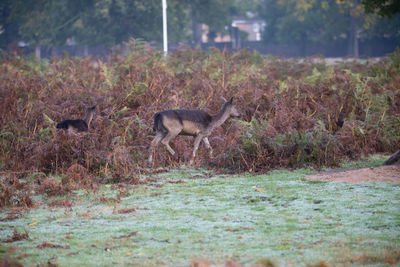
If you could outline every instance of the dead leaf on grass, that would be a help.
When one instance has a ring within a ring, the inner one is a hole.
[[[202,259],[197,259],[191,262],[190,266],[193,267],[210,267],[211,265],[210,261],[206,259],[204,259],[200,258]]]
[[[225,267],[241,267],[243,266],[239,263],[231,260],[227,260],[225,263]]]
[[[64,246],[56,244],[49,243],[47,242],[43,242],[43,243],[37,246],[37,248],[41,249],[48,248],[58,248],[69,249],[70,247],[68,245]]]
[[[100,202],[107,203],[107,204],[110,203],[120,203],[121,201],[120,199],[116,198],[109,198],[102,196],[100,196],[99,199]]]
[[[154,169],[156,170],[152,170],[147,173],[151,174],[156,174],[169,172],[169,170],[167,169]]]
[[[19,267],[23,267],[23,264],[22,264],[15,259],[10,258],[7,254],[3,257],[5,258],[0,258],[0,266],[8,266]]]
[[[82,215],[80,216],[87,217],[88,218],[92,216],[90,213],[83,213],[79,215]]]
[[[126,235],[122,235],[118,237],[114,237],[114,239],[131,238],[130,237],[134,236],[139,232],[135,231],[137,232],[131,232],[130,234]]]
[[[228,228],[224,230],[230,232],[235,232],[243,230],[254,230],[254,228],[250,227],[243,227],[239,228]]]
[[[170,180],[166,180],[165,183],[180,184],[185,184],[187,183],[181,180],[175,181]]]
[[[351,261],[352,263],[358,261],[360,261],[361,257],[362,256],[356,256],[352,258]]]
[[[8,217],[2,218],[1,217],[0,221],[9,221],[14,220],[19,218],[20,216],[19,214],[11,213],[10,213],[6,216]]]
[[[47,266],[50,267],[58,267],[58,265],[53,263],[49,260],[48,259]]]
[[[331,266],[324,261],[321,261],[315,264],[308,264],[307,267],[327,267]],[[336,263],[337,266],[343,266],[343,264],[341,263]]]
[[[29,237],[28,233],[27,232],[23,233],[19,233],[15,228],[14,231],[14,232],[12,237],[8,239],[4,240],[3,241],[3,242],[8,243],[9,243],[25,239],[28,239]]]
[[[241,230],[238,228],[227,228],[229,229],[225,229],[225,231],[232,232],[236,232]]]
[[[48,204],[48,206],[53,207],[66,207],[71,208],[73,204],[69,200],[65,199],[63,200],[55,200]]]
[[[121,214],[132,213],[136,211],[136,208],[128,208],[124,209],[121,209],[116,212],[119,214]]]
[[[257,266],[264,267],[275,267],[275,265],[272,261],[267,258],[263,258],[257,261],[257,265],[254,266],[256,266],[259,267]]]

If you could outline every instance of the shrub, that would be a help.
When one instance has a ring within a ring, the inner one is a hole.
[[[177,108],[200,108],[214,114],[221,107],[220,96],[234,96],[236,104],[243,114],[242,122],[232,121],[216,130],[210,138],[216,157],[215,161],[210,161],[204,151],[200,148],[198,161],[202,164],[238,171],[248,170],[265,171],[271,168],[300,167],[306,165],[336,165],[345,159],[378,152],[394,152],[400,145],[400,90],[399,49],[388,58],[375,63],[362,64],[353,62],[330,66],[308,60],[289,60],[278,58],[269,58],[244,50],[234,53],[216,50],[204,51],[185,48],[163,58],[161,53],[136,44],[132,41],[131,52],[126,56],[115,54],[106,59],[94,58],[54,58],[48,61],[35,61],[22,57],[3,57],[0,74],[0,125],[0,168],[6,171],[39,171],[65,175],[71,166],[78,165],[83,167],[91,181],[110,182],[127,181],[138,182],[136,174],[140,172],[149,153],[148,148],[154,134],[152,130],[153,115],[159,110]],[[64,119],[82,117],[83,107],[97,103],[98,115],[92,123],[89,133],[72,136],[55,129],[55,123]],[[183,137],[174,139],[172,143],[178,155],[175,159],[170,157],[163,147],[159,146],[156,158],[157,166],[175,166],[189,159],[193,139]]]

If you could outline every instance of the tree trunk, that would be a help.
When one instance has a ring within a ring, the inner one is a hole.
[[[358,33],[358,27],[357,20],[355,12],[358,4],[358,0],[353,0],[353,6],[350,10],[350,24],[349,39],[348,54],[356,58],[360,57],[359,56],[359,52]]]
[[[306,33],[303,33],[301,37],[300,46],[300,52],[302,56],[303,57],[307,57],[307,38]]]
[[[86,58],[89,54],[88,47],[88,45],[84,45],[84,49],[83,53]]]
[[[199,23],[198,22],[196,18],[192,15],[192,30],[193,34],[192,39],[193,37],[193,43],[194,47],[200,47],[201,45],[201,37],[202,33],[201,28],[201,24]]]
[[[41,58],[41,49],[39,45],[38,44],[35,48],[35,54],[36,58],[40,60]]]
[[[239,28],[237,27],[232,27],[232,48],[237,50],[238,49],[240,48],[240,41]]]

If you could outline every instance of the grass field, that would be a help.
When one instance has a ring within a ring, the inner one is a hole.
[[[0,234],[2,241],[0,256],[7,254],[27,266],[32,264],[51,263],[63,266],[107,266],[116,265],[153,266],[157,265],[176,266],[187,266],[196,258],[206,258],[214,265],[223,266],[228,259],[246,266],[262,262],[271,262],[276,266],[304,266],[325,263],[331,266],[385,266],[398,264],[400,259],[400,185],[388,183],[362,183],[358,184],[317,182],[306,181],[305,177],[314,171],[303,169],[292,171],[280,170],[271,172],[267,175],[223,175],[204,169],[190,169],[184,167],[141,177],[147,180],[147,185],[107,185],[100,187],[97,192],[77,191],[65,197],[47,197],[40,195],[34,199],[42,205],[22,213],[18,218],[12,218],[13,208],[1,209]],[[12,240],[14,229],[20,234],[27,233],[29,237],[18,241]],[[381,158],[363,165],[376,165],[381,163]]]

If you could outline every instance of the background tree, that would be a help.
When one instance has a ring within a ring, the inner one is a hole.
[[[78,43],[82,44],[111,46],[128,40],[132,36],[136,38],[142,38],[151,41],[161,41],[161,30],[162,20],[160,12],[161,8],[161,1],[155,0],[140,1],[118,0],[98,0],[96,1],[86,1],[87,4],[74,25],[74,35]]]
[[[347,40],[350,54],[358,56],[358,40],[393,38],[399,39],[400,15],[396,14],[398,5],[396,1],[358,0],[184,0],[168,0],[168,27],[169,41],[174,43],[183,42],[200,44],[202,33],[199,25],[203,23],[209,25],[209,41],[213,41],[216,33],[230,34],[232,19],[236,17],[246,17],[249,11],[263,18],[267,25],[262,36],[266,43],[300,45],[305,56],[310,44],[341,44]],[[161,0],[3,0],[0,4],[0,44],[3,49],[12,42],[23,41],[34,47],[50,47],[64,45],[68,38],[73,38],[76,44],[112,46],[128,40],[132,37],[162,43],[162,23]],[[383,14],[391,14],[391,18],[381,18],[374,13],[366,14],[364,7],[368,10],[377,10]]]
[[[260,16],[266,20],[267,27],[264,31],[263,38],[266,43],[287,44],[291,44],[296,43],[300,45],[303,55],[306,55],[307,46],[311,43],[331,43],[341,38],[340,35],[345,32],[347,21],[346,15],[340,11],[336,1],[322,1],[304,0],[300,1],[290,0],[266,0],[261,2],[260,9]]]
[[[400,21],[398,17],[394,16],[391,20],[387,19],[382,19],[373,14],[366,14],[362,4],[357,0],[327,0],[323,1],[305,0],[298,1],[292,0],[264,0],[260,2],[260,16],[266,20],[267,25],[263,35],[263,38],[266,43],[289,44],[298,43],[301,47],[304,55],[306,55],[307,46],[312,43],[331,44],[339,44],[346,40],[348,44],[348,54],[358,57],[358,41],[387,36],[394,37],[400,34],[396,28]]]
[[[381,16],[386,17],[391,17],[396,14],[400,12],[400,1],[396,0],[362,0],[362,4],[363,4],[367,13],[377,13]]]
[[[11,12],[9,17],[8,22],[18,24],[18,34],[22,41],[28,42],[32,46],[47,46],[47,47],[64,43],[66,38],[71,35],[70,27],[77,15],[73,15],[75,10],[70,8],[75,6],[71,4],[67,1],[39,0],[15,0],[12,4]]]
[[[14,21],[14,22],[10,20],[11,11],[13,6],[13,1],[11,0],[4,0],[0,2],[0,48],[7,48],[8,44],[16,47],[17,42],[21,39],[19,39],[18,28],[18,23]]]
[[[201,34],[202,34],[200,26],[202,24],[207,24],[209,27],[209,40],[212,41],[215,36],[216,32],[226,32],[225,27],[230,25],[231,19],[230,8],[233,2],[232,0],[186,0],[185,3],[186,6],[190,11],[192,31],[192,41],[195,45],[199,45],[201,41]]]
[[[155,0],[19,0],[5,0],[0,6],[2,13],[1,22],[2,28],[6,28],[7,34],[16,37],[8,26],[11,22],[18,26],[19,37],[33,46],[51,46],[65,44],[66,39],[73,37],[77,44],[110,46],[126,41],[131,37],[144,39],[148,41],[162,42],[162,27],[161,0]],[[168,15],[169,41],[176,42],[187,40],[190,27],[190,20],[209,25],[211,33],[226,31],[226,26],[230,24],[230,13],[233,0],[168,0]]]

